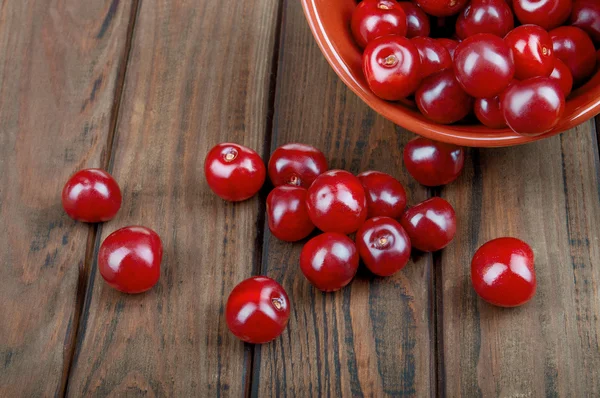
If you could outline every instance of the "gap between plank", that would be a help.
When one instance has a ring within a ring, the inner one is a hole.
[[[81,328],[81,324],[86,322],[92,290],[93,281],[91,272],[96,252],[99,247],[99,239],[101,235],[101,224],[91,224],[89,230],[84,263],[79,265],[79,273],[72,326],[72,333],[70,341],[66,344],[64,357],[63,374],[60,389],[56,395],[65,397],[68,391],[69,381],[74,364],[85,333],[85,325]],[[115,150],[113,144],[115,140],[116,130],[125,83],[126,73],[132,47],[133,37],[139,6],[139,0],[132,0],[130,15],[126,36],[126,40],[122,58],[118,68],[115,87],[113,104],[111,109],[109,129],[105,149],[101,156],[100,167],[110,172],[112,168],[113,155]]]
[[[430,396],[434,397],[439,396],[445,396],[443,374],[444,376],[443,337],[443,323],[442,282],[441,284],[442,276],[441,270],[442,258],[442,251],[437,251],[430,254],[431,273],[430,290],[431,309],[430,318],[432,324],[430,327],[430,332],[431,350],[430,348],[431,371]],[[441,187],[428,188],[428,198],[441,197],[442,190]]]

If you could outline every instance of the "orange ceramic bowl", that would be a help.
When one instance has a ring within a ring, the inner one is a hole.
[[[426,119],[414,105],[390,102],[378,98],[371,92],[363,75],[361,51],[354,41],[350,31],[351,16],[356,4],[355,0],[301,0],[308,23],[318,44],[329,63],[345,84],[373,109],[396,124],[420,135],[436,140],[460,145],[478,147],[496,147],[517,145],[542,139],[572,128],[582,123],[600,113],[600,73],[596,72],[593,78],[582,87],[572,93],[567,102],[565,113],[556,128],[547,134],[535,137],[526,137],[518,135],[509,129],[491,129],[480,124],[470,125],[440,125]]]

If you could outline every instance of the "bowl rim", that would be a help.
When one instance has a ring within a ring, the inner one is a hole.
[[[407,113],[394,112],[393,103],[382,100],[369,91],[365,90],[353,76],[336,50],[333,44],[328,38],[317,10],[316,2],[321,0],[301,0],[304,13],[314,38],[327,61],[339,78],[372,109],[390,121],[414,133],[434,140],[458,145],[474,147],[504,147],[525,144],[550,137],[570,129],[588,120],[592,114],[591,118],[600,112],[600,95],[585,105],[579,108],[571,117],[563,118],[552,131],[538,136],[526,136],[518,135],[508,128],[493,130],[493,135],[472,131],[482,125],[472,126],[442,125],[422,121]],[[600,77],[598,71],[596,77]]]

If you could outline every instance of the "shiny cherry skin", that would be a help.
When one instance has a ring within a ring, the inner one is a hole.
[[[95,223],[107,221],[113,218],[120,208],[122,200],[121,192],[117,183],[112,176],[103,170],[91,168],[81,170],[72,175],[64,186],[62,193],[62,204],[64,209],[69,216],[75,220],[90,223]]]
[[[375,39],[383,36],[392,35],[405,36],[407,32],[407,17],[402,7],[394,0],[363,0],[355,9],[352,15],[351,24],[351,28],[353,36],[358,45],[363,49],[370,42]]]
[[[537,25],[546,30],[550,30],[563,24],[569,17],[571,10],[572,0],[513,0],[513,10],[519,21],[523,24],[532,24]]]
[[[152,288],[159,281],[163,249],[159,235],[151,229],[140,226],[128,226],[120,229],[110,234],[103,242],[100,247],[98,257],[98,270],[106,282],[112,287],[122,292],[131,294],[144,292]]]
[[[596,0],[575,0],[573,4],[570,20],[570,25],[580,28],[586,32],[596,44],[600,45],[600,3]]]
[[[328,163],[326,157],[321,151],[314,147],[309,145],[297,143],[290,143],[277,148],[271,155],[268,165],[268,171],[269,177],[274,186],[278,186],[286,184],[308,188],[317,177],[328,169]]]
[[[456,14],[463,9],[468,2],[468,0],[415,0],[414,2],[424,10],[427,14],[438,17],[443,17],[450,16]]]
[[[472,0],[470,4],[460,13],[456,23],[456,33],[459,38],[464,39],[479,33],[486,33],[493,34],[500,37],[503,37],[514,28],[514,17],[510,8],[504,0]]]
[[[502,106],[504,117],[508,126],[517,133],[526,136],[535,136],[543,134],[552,130],[557,124],[565,109],[565,101],[564,94],[559,84],[555,81],[547,77],[536,77],[524,81],[518,82],[511,86],[503,96],[502,102]]]
[[[405,167],[412,177],[421,184],[427,186],[439,186],[447,184],[455,180],[461,174],[464,164],[464,151],[462,147],[434,141],[423,137],[417,137],[408,142],[404,149],[403,158]]]
[[[459,42],[455,40],[446,38],[437,38],[439,39],[435,39],[438,43],[442,44],[448,51],[452,59],[454,59],[454,54]]]
[[[301,187],[282,185],[273,189],[268,196],[266,204],[269,228],[273,235],[280,240],[290,242],[294,242],[306,238],[315,228],[309,217],[306,205],[307,190]]]
[[[265,276],[254,276],[243,281],[233,288],[227,301],[225,314],[227,325],[232,334],[241,340],[249,343],[260,344],[269,342],[281,335],[286,327],[289,319],[291,307],[287,293],[281,285],[272,279]]]
[[[374,171],[366,171],[357,176],[361,183],[365,191],[367,200],[367,218],[371,218],[379,216],[385,216],[393,218],[399,218],[403,212],[405,208],[407,200],[406,193],[401,183],[396,179],[390,175],[382,172]]]
[[[430,35],[430,23],[429,18],[425,12],[420,8],[412,3],[407,1],[402,1],[397,4],[402,8],[406,15],[407,27],[406,37],[411,38],[419,36],[426,37]]]
[[[327,233],[327,232],[313,238],[306,243],[301,251],[300,260],[300,266],[301,270],[310,283],[320,290],[326,292],[330,292],[338,290],[349,284],[354,277],[358,269],[359,261],[359,256],[354,242],[346,236],[338,233]]]
[[[590,77],[595,70],[596,63],[595,50],[593,43],[588,35],[582,30],[576,27],[568,26],[562,26],[551,31],[550,34],[552,39],[555,56],[565,63],[570,70],[576,85],[583,83],[586,79]]]
[[[456,215],[452,206],[444,199],[437,197],[433,197],[418,204],[406,210],[400,220],[401,224],[410,238],[413,247],[424,252],[431,252],[440,250],[447,246],[454,238],[456,231]]]
[[[553,45],[552,40],[547,31],[540,27],[535,25],[523,25],[514,29],[505,36],[505,42],[512,51],[515,67],[515,73],[514,77],[519,80],[522,80],[538,76],[548,77],[554,68],[554,62]]]
[[[403,268],[408,262],[410,258],[411,248],[411,243],[409,237],[400,224],[395,220],[389,217],[375,217],[366,221],[356,234],[356,246],[360,257],[368,269],[377,276],[390,276]]]
[[[316,179],[308,190],[306,202],[309,216],[315,226],[325,232],[336,232],[344,234],[354,233],[365,222],[367,215],[367,203],[365,191],[359,179],[347,171],[339,170],[331,170],[322,174]]]
[[[573,78],[569,68],[559,59],[555,57],[554,64],[554,68],[552,72],[549,77],[557,82],[560,86],[566,98],[569,96],[572,91],[573,85]]]
[[[515,69],[511,51],[501,38],[491,34],[481,33],[467,38],[459,44],[455,52],[454,61],[454,68],[457,79],[469,95],[478,98],[492,97],[501,93],[513,79]]]
[[[471,263],[471,279],[475,291],[485,301],[494,305],[504,307],[515,307],[526,303],[534,296],[536,289],[536,275],[534,265],[534,253],[528,244],[518,239],[510,237],[504,237],[492,240],[481,246],[476,252]]]
[[[491,98],[479,98],[475,100],[474,110],[477,118],[482,124],[488,127],[497,129],[506,127],[507,126],[501,109],[500,100],[498,96]]]
[[[386,36],[374,40],[368,44],[363,53],[363,72],[369,86],[375,95],[385,100],[396,101],[409,96],[417,89],[421,80],[420,69],[420,57],[417,49],[410,39],[397,36]]]
[[[425,78],[443,70],[448,68],[452,68],[452,58],[446,48],[440,43],[434,39],[427,37],[416,37],[411,40],[417,49],[419,53],[421,64],[420,70],[422,78]]]
[[[261,189],[266,177],[266,169],[264,163],[259,155],[253,150],[244,146],[232,143],[221,143],[212,148],[206,156],[204,168],[206,178],[209,186],[213,192],[221,198],[228,201],[243,201],[255,195]]]
[[[422,82],[415,95],[415,101],[419,109],[423,115],[437,123],[444,124],[449,124],[454,123],[462,119],[470,113],[473,108],[473,98],[468,95],[456,79],[453,69],[450,68],[433,75],[427,78]]]

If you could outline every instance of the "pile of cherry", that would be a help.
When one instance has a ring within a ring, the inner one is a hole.
[[[463,120],[473,112],[482,124],[491,128],[509,127],[517,133],[526,136],[536,136],[550,131],[556,126],[564,112],[566,99],[574,88],[582,85],[592,76],[600,59],[600,51],[596,52],[594,44],[600,45],[600,0],[416,0],[412,2],[391,0],[362,0],[354,10],[351,21],[351,30],[356,43],[363,49],[363,72],[372,92],[380,98],[391,101],[397,101],[414,96],[415,103],[422,114],[436,123],[449,124]],[[449,25],[451,29],[441,29],[446,38],[429,38],[430,34],[439,35],[435,28]]]

